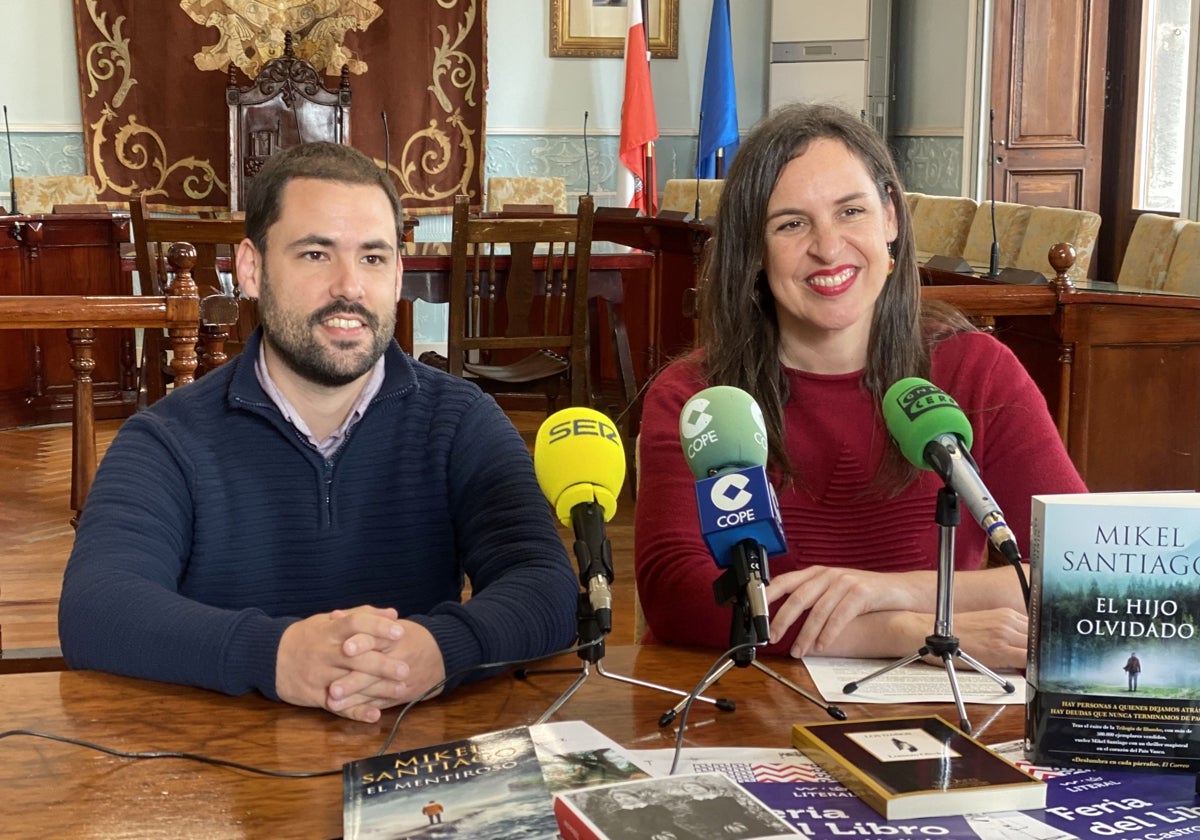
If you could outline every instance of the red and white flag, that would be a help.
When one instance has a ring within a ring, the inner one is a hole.
[[[646,171],[646,147],[658,137],[658,132],[650,77],[648,43],[640,0],[628,0],[628,28],[625,49],[625,71],[624,94],[621,116],[617,197],[619,206],[640,208],[646,215],[653,215],[657,205],[655,184]]]

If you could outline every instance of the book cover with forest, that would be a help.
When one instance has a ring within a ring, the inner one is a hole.
[[[1027,672],[1026,751],[1031,760],[1063,766],[1149,770],[1200,771],[1200,493],[1092,493],[1034,497],[1030,547],[1031,573],[1029,655]]]

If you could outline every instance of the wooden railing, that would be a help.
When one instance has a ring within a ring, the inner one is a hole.
[[[73,373],[71,492],[72,526],[77,524],[95,474],[97,463],[92,373],[95,367],[93,352],[95,330],[109,328],[167,329],[173,356],[171,363],[176,386],[192,382],[197,368],[197,343],[200,333],[201,304],[191,272],[197,258],[194,246],[178,242],[171,250],[169,259],[176,275],[164,296],[0,296],[0,329],[64,329],[72,349],[70,363]],[[0,672],[58,670],[66,667],[58,648],[5,650],[0,636]]]
[[[191,273],[195,263],[195,249],[186,243],[177,243],[171,250],[171,261],[178,271],[165,296],[0,296],[0,329],[64,329],[72,350],[70,363],[73,373],[72,462],[71,508],[75,512],[71,523],[76,524],[96,470],[95,422],[92,391],[93,349],[96,328],[146,328],[167,330],[173,355],[171,364],[177,386],[193,381],[197,365],[197,345],[200,329],[200,303]]]

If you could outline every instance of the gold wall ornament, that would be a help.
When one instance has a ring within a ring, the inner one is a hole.
[[[169,155],[161,134],[139,123],[135,115],[129,115],[124,126],[119,128],[113,140],[112,149],[118,163],[131,173],[156,172],[157,179],[131,179],[122,185],[113,181],[107,170],[102,150],[108,142],[105,127],[119,116],[109,107],[105,107],[99,120],[92,124],[92,172],[100,191],[109,190],[128,198],[140,194],[151,196],[169,196],[170,192],[165,186],[170,178],[183,173],[182,188],[189,199],[199,201],[211,197],[215,187],[227,193],[227,185],[219,179],[209,161],[187,156],[168,164]],[[135,138],[146,136],[154,147],[153,151]]]
[[[476,101],[474,95],[476,85],[477,73],[475,65],[470,56],[460,48],[474,27],[477,7],[472,1],[465,11],[464,18],[458,25],[458,31],[452,43],[448,27],[444,26],[437,27],[442,37],[442,44],[435,49],[432,71],[433,82],[427,89],[435,95],[444,111],[448,114],[455,110],[450,98],[442,89],[442,80],[447,78],[453,86],[463,91],[466,103],[474,106]]]
[[[337,76],[344,65],[354,74],[366,73],[367,63],[355,58],[344,42],[346,33],[353,30],[365,31],[384,11],[375,0],[179,0],[180,8],[195,22],[218,30],[219,41],[194,54],[193,61],[201,71],[224,70],[231,62],[250,78],[255,78],[265,63],[282,55],[285,32],[293,32],[295,56],[310,61],[319,72]]]
[[[136,81],[130,75],[130,61],[129,39],[122,37],[122,26],[126,19],[125,15],[115,17],[111,30],[107,28],[107,13],[100,13],[97,8],[98,0],[87,0],[86,7],[89,16],[104,40],[95,41],[87,50],[84,63],[88,77],[89,87],[88,98],[94,98],[100,87],[99,82],[111,80],[119,69],[123,77],[120,85],[109,101],[116,107],[120,107]]]
[[[401,185],[401,197],[428,200],[444,199],[465,191],[475,170],[475,149],[471,139],[477,133],[467,126],[460,112],[456,111],[446,119],[452,132],[459,137],[459,146],[464,156],[460,178],[452,184],[439,188],[435,178],[422,179],[426,184],[425,189],[418,191],[416,175],[435,176],[444,173],[452,159],[452,143],[450,135],[434,121],[430,121],[428,127],[411,135],[403,146],[399,168],[388,166],[389,170],[397,175]]]

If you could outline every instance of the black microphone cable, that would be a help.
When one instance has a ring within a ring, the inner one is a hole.
[[[584,651],[603,643],[604,639],[600,638],[573,647],[532,658],[480,664],[466,668],[447,676],[401,708],[385,741],[375,755],[380,756],[386,753],[398,731],[400,723],[412,707],[438,692],[446,683],[478,670],[500,669],[539,662],[568,654]]]
[[[221,758],[183,751],[125,751],[87,740],[32,729],[13,729],[0,732],[0,740],[13,737],[27,737],[43,739],[88,749],[118,758],[132,760],[181,759],[273,778],[303,779],[340,775],[343,768],[303,771],[290,771],[259,767]],[[400,722],[412,707],[438,691],[447,683],[478,670],[502,669],[575,653],[600,643],[601,639],[533,658],[484,663],[459,670],[443,679],[401,708],[386,740],[375,756],[384,755],[397,734]]]
[[[703,692],[712,676],[737,654],[746,651],[751,651],[756,647],[766,642],[749,642],[733,646],[721,654],[714,662],[694,688],[688,694],[678,717],[678,728],[676,734],[673,758],[668,775],[675,775],[682,753],[684,733],[686,729],[688,714],[693,703],[699,694]]]

